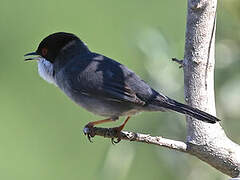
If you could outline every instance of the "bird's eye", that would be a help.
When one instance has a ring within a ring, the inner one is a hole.
[[[42,51],[42,55],[45,56],[47,55],[48,49],[47,48],[43,48]]]

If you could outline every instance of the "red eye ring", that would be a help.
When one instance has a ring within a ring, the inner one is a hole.
[[[45,56],[47,55],[48,49],[46,48],[42,48],[42,55]]]

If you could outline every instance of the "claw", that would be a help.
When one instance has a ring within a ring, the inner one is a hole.
[[[111,143],[114,145],[120,142],[121,141],[121,137],[120,139],[119,136],[115,142],[114,138],[111,138]]]
[[[84,127],[83,131],[85,136],[86,134],[88,139],[92,144],[94,142],[91,140],[95,135],[93,131],[92,130],[93,128],[94,127],[88,124]]]
[[[114,143],[114,138],[111,138],[111,141],[112,145],[116,145]]]
[[[87,134],[87,137],[90,142],[92,143],[94,142],[90,139],[93,138],[89,135],[91,134]]]
[[[117,127],[112,128],[115,132],[116,130],[117,135],[117,139],[115,141],[115,138],[111,138],[111,143],[114,145],[120,142],[121,140],[120,134],[122,129],[122,126]]]

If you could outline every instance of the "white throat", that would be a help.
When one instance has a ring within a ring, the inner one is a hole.
[[[40,57],[42,58],[39,58],[38,63],[38,72],[40,76],[41,77],[46,81],[48,82],[56,85],[56,82],[53,76],[53,65],[52,63],[48,61],[44,58]]]

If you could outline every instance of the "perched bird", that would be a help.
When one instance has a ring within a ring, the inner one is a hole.
[[[38,60],[38,71],[40,76],[45,80],[56,85],[58,87],[69,97],[75,102],[87,110],[95,114],[106,117],[108,119],[90,122],[85,126],[84,131],[88,136],[89,140],[94,135],[91,135],[91,128],[97,124],[113,121],[117,120],[120,116],[127,116],[127,118],[121,126],[114,128],[119,132],[123,129],[130,117],[140,112],[147,111],[162,111],[171,110],[194,117],[199,120],[209,123],[214,123],[221,120],[213,116],[196,108],[180,103],[156,91],[152,88],[130,69],[123,65],[103,55],[90,51],[86,45],[74,34],[62,32],[58,32],[48,36],[41,41],[36,51],[25,55],[25,56],[36,55],[35,57],[27,58],[24,60]]]

